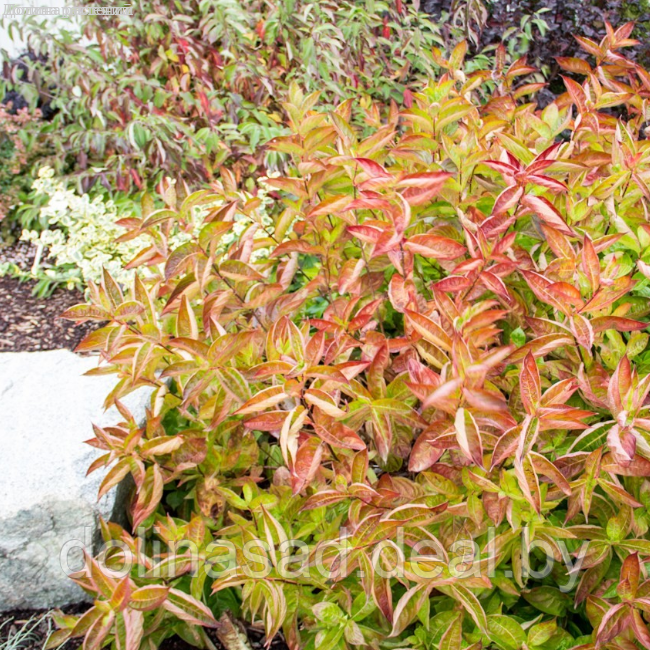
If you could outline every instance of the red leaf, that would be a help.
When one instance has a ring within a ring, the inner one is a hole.
[[[526,456],[520,460],[515,458],[514,466],[516,475],[519,481],[519,485],[526,499],[538,514],[541,512],[541,501],[539,481],[533,466],[528,456]]]
[[[466,247],[452,239],[431,234],[421,234],[410,237],[404,244],[404,248],[427,258],[432,258],[444,260],[452,260],[458,258],[466,252]]]
[[[575,235],[571,228],[568,226],[558,211],[546,198],[527,194],[522,199],[522,204],[538,215],[540,219],[549,225],[555,228],[563,234],[570,236]]]
[[[323,448],[322,444],[318,438],[311,436],[300,447],[297,452],[295,462],[292,471],[292,481],[293,493],[296,494],[302,490],[314,477],[320,466],[321,459],[323,454]]]
[[[591,66],[584,59],[567,57],[556,57],[556,61],[560,67],[569,72],[585,75],[589,75],[591,72]]]
[[[639,585],[641,570],[638,553],[635,552],[628,555],[625,559],[622,566],[620,576],[620,581],[617,587],[617,592],[620,597],[625,600],[630,600],[635,598]]]
[[[334,490],[322,490],[308,498],[302,507],[302,510],[312,510],[321,507],[325,507],[333,505],[350,497],[344,493],[341,493]]]
[[[434,189],[438,190],[443,186],[445,181],[453,175],[451,173],[442,171],[433,171],[431,172],[424,172],[402,175],[397,183],[397,187],[405,187],[420,188],[430,190]]]
[[[388,26],[388,19],[386,15],[384,18],[382,32],[382,36],[387,39],[391,38],[390,37],[391,31],[389,24]]]
[[[585,235],[583,247],[583,253],[581,261],[581,265],[586,275],[593,293],[598,289],[600,282],[600,262],[598,256],[591,240],[587,235]]]
[[[601,287],[588,303],[581,309],[581,313],[592,313],[601,310],[610,305],[621,297],[629,293],[636,283],[630,276],[621,276],[615,280],[610,286]]]
[[[539,373],[535,360],[532,354],[528,353],[524,360],[520,376],[520,391],[525,410],[530,416],[534,413],[539,405],[541,397],[541,385]]]
[[[364,441],[350,428],[338,422],[332,421],[327,427],[316,424],[314,425],[317,435],[325,442],[335,447],[350,449],[359,451],[366,448]]]
[[[483,450],[481,436],[476,422],[470,412],[463,408],[459,408],[456,414],[455,423],[456,437],[460,448],[464,455],[478,466],[483,468]]]
[[[360,225],[356,226],[348,226],[347,230],[361,240],[368,243],[377,244],[382,234],[382,231],[376,228],[366,225]]]
[[[580,113],[587,112],[586,97],[585,92],[582,86],[572,79],[568,77],[562,76],[569,95],[573,103],[577,106]]]
[[[471,279],[465,276],[455,275],[451,275],[434,284],[433,286],[436,290],[444,292],[455,293],[468,289],[472,284]]]
[[[620,317],[612,316],[605,316],[595,318],[590,321],[592,327],[595,333],[597,333],[609,329],[613,329],[620,332],[637,331],[644,329],[648,327],[648,323]]]
[[[417,439],[411,451],[409,462],[409,471],[416,472],[424,471],[436,463],[443,454],[447,447],[441,443],[436,444],[437,441],[429,431],[424,431]],[[455,436],[448,435],[447,437],[452,444],[456,443]]]
[[[370,179],[392,180],[392,176],[378,163],[368,158],[354,158],[356,160]]]
[[[520,186],[514,185],[507,188],[500,193],[496,200],[492,211],[492,215],[499,215],[507,211],[516,205],[520,200],[524,192],[524,188]]]
[[[580,314],[576,314],[571,319],[570,324],[571,330],[575,337],[577,342],[588,352],[590,353],[594,343],[594,331],[589,321]]]

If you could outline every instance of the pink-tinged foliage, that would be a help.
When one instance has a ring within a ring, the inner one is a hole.
[[[126,412],[124,425],[96,431],[92,443],[106,453],[92,468],[109,467],[102,493],[131,473],[136,484],[132,526],[144,525],[165,544],[190,538],[213,566],[223,560],[208,544],[227,539],[240,551],[249,540],[265,541],[270,574],[253,580],[244,570],[260,561],[239,552],[239,565],[214,578],[190,570],[187,558],[156,557],[115,524],[104,528],[108,539],[122,539],[146,571],[166,561],[172,573],[165,581],[136,577],[120,582],[101,570],[92,559],[77,581],[99,598],[88,619],[61,624],[95,649],[112,640],[129,648],[142,638],[151,648],[175,629],[205,644],[200,625],[214,624],[207,609],[240,600],[244,617],[263,621],[269,639],[281,629],[290,648],[404,647],[481,648],[650,647],[644,615],[650,611],[650,590],[644,560],[650,557],[650,455],[648,303],[650,144],[644,139],[650,75],[620,54],[631,28],[608,29],[604,41],[586,47],[597,59],[582,83],[567,78],[567,93],[541,111],[529,101],[531,89],[519,78],[533,71],[522,59],[508,66],[500,49],[495,70],[463,72],[464,47],[458,46],[447,60],[434,53],[446,73],[412,95],[412,105],[379,123],[368,109],[375,132],[363,140],[351,125],[351,101],[323,114],[297,91],[287,108],[294,133],[273,143],[293,157],[290,174],[268,180],[272,202],[241,192],[227,170],[211,195],[165,193],[166,208],[129,221],[128,231],[150,235],[151,245],[134,264],[145,271],[132,288],[118,288],[110,277],[90,288],[91,302],[69,311],[71,319],[109,321],[82,342],[81,350],[97,350],[119,381],[107,405],[145,384],[155,389],[147,424],[140,427]],[[280,575],[281,545],[287,538],[305,542],[311,557],[324,553],[329,578],[313,569],[294,581]],[[399,535],[404,539],[405,571],[392,578],[371,570],[372,553],[383,543],[394,558]],[[449,568],[460,561],[459,541],[475,543],[477,571],[461,575]],[[537,568],[541,543],[556,561],[553,573],[541,580],[526,567]],[[350,551],[347,566],[323,549],[342,538]],[[437,578],[422,578],[414,568],[420,562],[441,565]],[[206,221],[197,229],[191,207],[208,205]],[[181,230],[188,241],[172,249],[171,240]],[[426,540],[429,550],[416,556],[414,546]]]

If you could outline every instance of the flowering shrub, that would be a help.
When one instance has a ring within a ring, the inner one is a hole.
[[[293,90],[286,106],[292,134],[273,141],[273,148],[292,157],[290,174],[265,180],[273,204],[241,193],[229,171],[213,189],[220,207],[210,209],[198,234],[179,246],[169,244],[173,226],[185,229],[190,207],[206,195],[182,198],[167,190],[166,207],[125,223],[132,237],[150,238],[133,263],[148,270],[127,289],[105,273],[101,283],[90,283],[91,302],[68,310],[67,318],[110,322],[87,337],[80,349],[98,351],[119,381],[106,401],[120,406],[125,422],[110,429],[96,428],[92,444],[104,452],[91,469],[110,468],[99,492],[104,493],[130,473],[136,483],[130,532],[113,523],[103,526],[109,549],[75,576],[78,583],[97,598],[85,616],[62,618],[54,642],[85,634],[87,650],[114,642],[117,648],[154,647],[175,632],[199,647],[211,646],[204,629],[227,607],[264,623],[268,640],[281,630],[290,648],[498,648],[502,650],[650,646],[647,560],[650,556],[650,437],[647,315],[650,271],[650,160],[645,132],[650,73],[623,57],[632,26],[608,27],[602,42],[578,39],[594,62],[566,57],[559,65],[585,81],[566,78],[566,93],[541,111],[529,100],[539,86],[526,77],[535,71],[522,59],[509,63],[500,47],[493,70],[465,71],[465,44],[435,58],[445,73],[414,94],[412,107],[392,110],[385,121],[373,105],[367,109],[368,138],[351,125],[352,101],[327,114],[314,111],[316,97]],[[148,422],[141,427],[120,404],[120,398],[141,385],[155,388]],[[247,226],[224,245],[242,214]]]

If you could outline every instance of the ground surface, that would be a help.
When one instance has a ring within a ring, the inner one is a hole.
[[[7,646],[14,650],[42,650],[49,634],[54,627],[48,620],[45,612],[41,610],[22,610],[14,612],[0,613],[0,648],[7,641],[13,639],[14,643]],[[194,650],[194,648],[178,637],[174,637],[163,642],[159,650]],[[249,628],[247,632],[252,650],[263,650],[265,641],[264,635],[256,629]],[[271,644],[270,650],[288,650],[284,641],[278,634]],[[81,645],[83,639],[71,639],[63,646],[61,650],[77,650]],[[66,613],[80,613],[84,611],[84,605],[63,608]],[[210,637],[218,650],[223,650],[213,631],[209,630]]]
[[[60,314],[72,305],[83,302],[82,293],[58,288],[50,298],[40,299],[32,296],[33,282],[20,283],[16,278],[0,277],[0,352],[33,351],[59,349],[74,349],[89,330],[93,329],[93,324],[87,323],[77,326],[72,322],[60,318]]]
[[[60,349],[73,349],[95,325],[88,323],[77,326],[72,322],[60,318],[60,314],[71,306],[84,301],[81,292],[58,289],[48,298],[36,298],[33,294],[34,282],[21,282],[16,278],[5,276],[0,278],[0,352],[12,352]],[[9,246],[0,246],[0,264],[7,262],[15,264],[23,271],[28,271],[33,261],[34,247],[26,242],[17,241]]]
[[[35,610],[20,610],[13,612],[0,613],[0,647],[6,647],[12,650],[42,650],[51,631],[56,629],[46,616],[46,612]],[[81,645],[83,639],[75,639],[69,641],[65,646],[65,650],[77,650]],[[73,606],[66,609],[66,613],[79,613],[84,610],[84,606]]]

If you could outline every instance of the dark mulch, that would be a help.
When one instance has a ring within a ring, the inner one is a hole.
[[[21,270],[26,271],[32,266],[34,260],[36,249],[33,244],[19,239],[19,233],[13,232],[5,233],[0,226],[0,264],[9,262],[18,266]]]
[[[74,349],[87,333],[98,326],[90,322],[77,326],[74,322],[59,318],[61,314],[71,306],[85,301],[81,292],[58,288],[48,298],[40,298],[32,295],[36,282],[30,281],[22,282],[18,279],[9,275],[0,278],[0,352],[21,351],[36,351],[58,349]],[[18,233],[0,231],[0,264],[9,263],[17,266],[21,273],[27,273],[33,264],[36,249],[33,244],[20,240]]]
[[[56,628],[52,622],[48,621],[46,610],[20,610],[11,612],[0,613],[0,648],[8,640],[18,634],[25,626],[32,631],[17,643],[15,650],[42,650],[49,633]],[[265,640],[263,632],[253,627],[247,627],[246,632],[253,650],[262,650],[265,646]],[[197,650],[179,637],[174,637],[164,641],[160,646],[160,650]],[[270,646],[270,650],[287,650],[287,646],[281,635],[277,635],[273,640]],[[81,646],[83,638],[68,640],[61,650],[76,650]],[[75,605],[62,608],[66,614],[80,614],[86,609],[88,605]],[[223,645],[218,641],[215,630],[206,630],[218,650],[224,650]]]
[[[60,314],[71,306],[84,301],[81,292],[58,289],[48,298],[37,298],[32,295],[34,283],[30,282],[21,283],[17,279],[6,276],[0,278],[0,352],[19,351],[33,351],[59,349],[63,348],[74,349],[84,336],[96,326],[89,322],[78,326],[72,322],[60,318]]]
[[[246,632],[250,645],[253,650],[263,650],[266,648],[264,632],[251,627],[247,627]],[[195,648],[179,637],[176,636],[164,641],[160,646],[160,650],[196,650]],[[272,641],[270,646],[270,650],[288,650],[286,643],[279,633]],[[223,646],[218,639],[214,630],[208,629],[207,631],[208,635],[218,650],[225,650]]]
[[[74,349],[84,336],[96,326],[92,323],[87,323],[77,326],[72,322],[59,317],[69,307],[85,301],[81,292],[59,288],[48,298],[38,298],[32,294],[36,282],[22,282],[8,275],[0,278],[0,352],[36,351],[58,349]],[[35,248],[32,244],[18,240],[8,245],[3,245],[0,236],[0,263],[8,262],[17,265],[22,272],[28,271],[33,262]]]
[[[17,610],[10,612],[0,613],[0,647],[13,638],[15,650],[42,650],[51,631],[56,629],[53,623],[47,616],[47,610]],[[75,605],[64,608],[65,613],[76,614],[82,613],[86,609],[87,605]],[[66,643],[65,650],[77,650],[81,645],[84,639],[73,639]],[[16,635],[20,637],[18,641]]]

